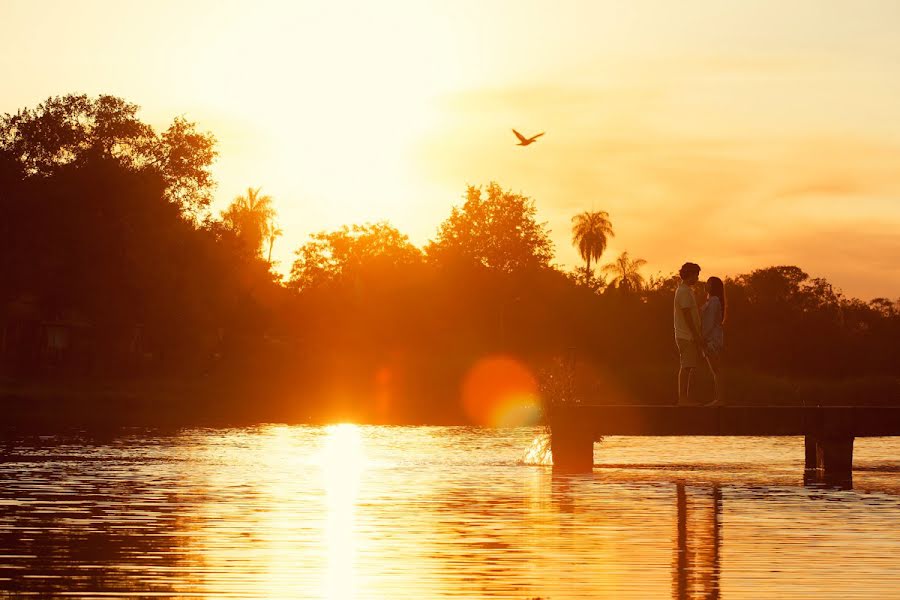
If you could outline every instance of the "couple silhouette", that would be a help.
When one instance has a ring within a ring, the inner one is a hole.
[[[687,404],[689,400],[691,379],[694,370],[704,358],[712,373],[715,389],[714,398],[707,405],[711,406],[722,403],[721,359],[724,346],[725,294],[722,280],[717,277],[710,277],[706,283],[706,300],[702,307],[698,305],[693,287],[698,283],[701,269],[697,263],[687,262],[680,268],[679,275],[681,280],[674,297],[674,323],[675,339],[679,354],[678,405]]]

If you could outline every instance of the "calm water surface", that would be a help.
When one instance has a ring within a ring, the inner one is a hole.
[[[610,438],[595,446],[595,470],[590,476],[555,476],[538,454],[541,430],[416,427],[341,427],[273,426],[220,430],[197,429],[171,433],[132,430],[104,438],[79,435],[5,437],[0,458],[0,596],[38,595],[305,598],[758,598],[900,598],[900,440],[858,439],[852,490],[803,485],[801,438]]]

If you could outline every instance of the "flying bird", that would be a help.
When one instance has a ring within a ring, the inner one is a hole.
[[[520,142],[516,145],[523,146],[527,146],[533,143],[540,137],[545,134],[542,132],[529,138],[527,138],[520,133],[514,129],[511,129]]]

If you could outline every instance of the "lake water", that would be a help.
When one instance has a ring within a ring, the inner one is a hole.
[[[900,440],[857,439],[852,489],[804,486],[802,438],[609,438],[596,445],[593,475],[560,476],[538,460],[541,429],[272,425],[238,429],[201,429],[167,432],[129,430],[101,438],[83,435],[40,436],[6,435],[0,457],[0,596],[71,594],[80,597],[140,596],[288,598],[729,598],[900,598]]]

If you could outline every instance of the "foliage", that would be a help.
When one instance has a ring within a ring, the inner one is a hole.
[[[640,290],[644,286],[645,280],[638,270],[647,264],[646,260],[640,258],[634,259],[630,258],[627,251],[621,253],[614,262],[603,266],[600,270],[605,274],[609,274],[613,276],[610,285],[628,292]]]
[[[0,371],[29,372],[45,362],[44,330],[55,322],[78,344],[78,372],[118,377],[151,368],[156,372],[204,368],[234,333],[262,327],[264,321],[258,308],[279,294],[266,265],[247,252],[239,239],[219,222],[198,213],[213,185],[207,170],[215,153],[212,136],[196,133],[194,126],[179,118],[161,137],[136,118],[137,106],[112,97],[68,96],[49,100],[37,108],[2,117],[0,130],[0,326],[8,335],[0,351]]]
[[[572,357],[557,356],[550,360],[548,365],[542,368],[539,373],[539,388],[545,415],[549,409],[550,405],[556,404],[575,403],[579,401],[575,372],[575,365]]]
[[[271,255],[271,248],[280,231],[274,221],[276,214],[271,196],[260,194],[261,188],[248,188],[246,194],[236,197],[221,215],[223,223],[243,241],[249,252],[259,255],[262,251],[264,243],[269,243],[269,263]]]
[[[23,175],[51,176],[59,167],[82,164],[91,159],[112,160],[131,171],[148,171],[157,175],[164,183],[164,196],[187,214],[197,216],[209,206],[214,183],[209,169],[216,156],[214,137],[210,134],[198,132],[194,124],[180,117],[175,119],[167,130],[160,135],[137,117],[139,106],[105,94],[92,99],[86,95],[67,95],[50,98],[33,109],[28,108],[0,117],[0,155],[17,166]]]
[[[181,117],[176,117],[169,128],[160,135],[157,142],[151,146],[153,156],[151,164],[153,168],[159,171],[166,183],[166,194],[168,199],[181,207],[186,212],[195,216],[203,213],[209,206],[215,185],[210,168],[217,155],[215,148],[215,139],[211,134],[197,131],[196,125]]]
[[[264,240],[268,243],[267,262],[272,264],[272,253],[275,240],[283,235],[283,231],[272,218],[271,219],[267,222],[263,232],[264,236]]]
[[[577,248],[582,259],[586,261],[585,272],[585,279],[588,283],[593,274],[591,266],[591,261],[599,261],[607,246],[608,238],[614,236],[613,230],[609,215],[606,211],[585,211],[573,217],[572,242]]]
[[[608,282],[605,276],[602,275],[598,276],[593,273],[591,268],[590,271],[587,266],[580,266],[567,273],[568,278],[574,283],[590,290],[595,293],[599,293],[608,286]]]
[[[461,259],[492,269],[507,273],[522,269],[548,266],[553,256],[553,248],[546,225],[536,221],[536,208],[533,199],[504,190],[495,182],[490,182],[486,188],[471,186],[467,188],[465,201],[461,207],[454,207],[448,219],[440,225],[437,238],[426,246],[427,257],[432,263],[450,262]]]
[[[382,271],[416,264],[422,261],[422,253],[408,241],[408,237],[385,222],[347,226],[332,232],[320,232],[312,235],[311,240],[296,251],[297,258],[292,267],[289,285],[298,289],[309,289],[340,280],[353,280],[366,271]]]

